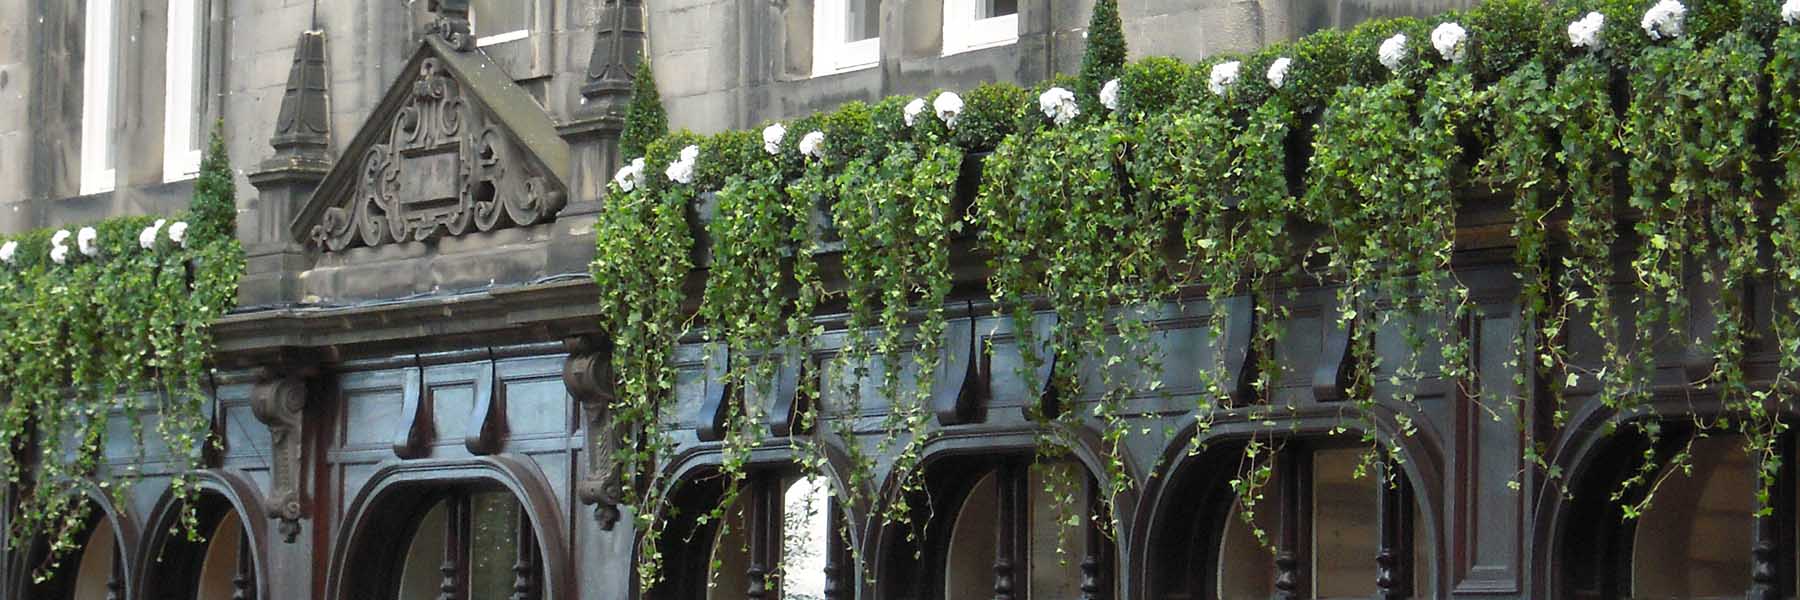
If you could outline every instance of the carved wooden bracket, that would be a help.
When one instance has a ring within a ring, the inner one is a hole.
[[[399,458],[406,459],[420,458],[426,455],[435,433],[434,422],[434,398],[424,384],[422,367],[404,369],[402,395],[403,402],[401,417],[392,444],[393,451]]]
[[[696,434],[701,441],[710,442],[724,439],[728,425],[729,403],[736,397],[728,378],[732,356],[729,348],[723,344],[709,344],[704,365],[704,376],[705,388],[699,413],[700,422],[696,425]]]
[[[1041,360],[1040,364],[1025,384],[1029,400],[1024,405],[1028,417],[1033,410],[1046,417],[1053,417],[1060,413],[1061,407],[1051,382],[1057,368],[1057,360],[1050,340],[1059,322],[1058,316],[1051,311],[1035,315],[1031,325],[1034,341],[1032,349]],[[1024,339],[1015,335],[1015,339],[1022,343]]]
[[[1350,346],[1357,322],[1339,322],[1336,318],[1338,311],[1334,305],[1326,308],[1327,329],[1322,350],[1313,375],[1313,393],[1315,401],[1326,402],[1344,400],[1348,395],[1348,390],[1354,371],[1353,359]]]
[[[807,433],[806,428],[810,424],[801,422],[801,416],[814,405],[816,390],[803,390],[802,382],[813,376],[805,349],[790,348],[780,355],[781,363],[776,371],[767,412],[767,419],[771,434],[778,437]]]
[[[464,439],[464,445],[473,454],[486,455],[498,452],[501,446],[501,439],[506,433],[506,401],[504,387],[497,381],[495,364],[491,361],[484,361],[473,382],[474,401],[468,429]]]
[[[976,335],[974,318],[951,319],[946,329],[946,338],[940,350],[940,363],[932,390],[932,408],[939,423],[943,425],[963,424],[978,420],[982,402],[987,396],[988,354],[982,350],[983,337]]]
[[[266,506],[270,515],[279,521],[279,529],[286,543],[294,542],[300,530],[299,522],[304,516],[305,497],[302,472],[304,467],[304,411],[308,398],[308,384],[302,372],[264,367],[258,373],[251,397],[253,413],[271,431],[271,488],[266,497]]]
[[[1255,354],[1251,346],[1257,324],[1253,297],[1249,295],[1239,295],[1223,300],[1212,310],[1225,312],[1224,329],[1216,347],[1221,354],[1223,372],[1225,376],[1224,391],[1230,404],[1234,406],[1242,406],[1255,402],[1253,384],[1255,379],[1254,364]]]
[[[577,497],[585,504],[593,505],[596,518],[604,530],[611,530],[621,516],[618,507],[621,497],[622,469],[616,458],[618,448],[624,433],[612,422],[611,407],[616,397],[612,369],[610,344],[601,339],[578,337],[564,341],[569,354],[565,361],[563,379],[568,392],[581,407],[584,420],[584,452],[589,459],[576,487]]]

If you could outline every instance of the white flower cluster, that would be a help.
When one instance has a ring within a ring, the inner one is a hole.
[[[140,247],[147,250],[154,248],[158,237],[163,231],[167,220],[159,219],[155,223],[141,231],[138,238]],[[186,247],[186,239],[185,235],[189,225],[184,220],[167,225],[167,236],[170,241],[184,248]]]
[[[1645,12],[1640,24],[1652,40],[1673,39],[1682,35],[1685,22],[1686,12],[1685,6],[1677,0],[1661,0]]]
[[[1209,89],[1213,94],[1221,96],[1225,95],[1227,91],[1237,83],[1242,63],[1234,60],[1214,65],[1211,69],[1209,75]]]
[[[16,263],[16,254],[18,247],[18,242],[9,240],[0,246],[0,260],[10,265]]]
[[[911,127],[916,126],[918,117],[925,111],[928,106],[927,102],[922,98],[915,98],[904,107],[903,112],[904,122],[907,127]]]
[[[627,165],[619,169],[615,174],[613,180],[622,192],[628,193],[645,184],[645,159],[640,157],[634,159]]]
[[[1605,22],[1605,16],[1596,10],[1588,13],[1580,19],[1571,23],[1566,30],[1572,47],[1584,48],[1590,51],[1598,51],[1604,47],[1604,41],[1601,35]]]
[[[933,107],[937,117],[953,130],[956,126],[957,120],[964,108],[964,102],[959,95],[953,92],[946,91],[941,93],[933,100]]]
[[[1396,34],[1382,42],[1378,50],[1378,58],[1380,63],[1391,71],[1396,71],[1400,69],[1404,61],[1408,39],[1404,34]]]
[[[57,264],[64,264],[68,258],[69,250],[67,246],[67,241],[73,234],[66,229],[62,229],[53,234],[51,241],[52,248],[50,254],[51,259]]]
[[[1077,105],[1074,93],[1062,87],[1052,87],[1041,94],[1039,98],[1040,109],[1046,117],[1051,119],[1059,126],[1067,124],[1080,115],[1080,111]]]
[[[1108,81],[1104,84],[1099,93],[1099,99],[1102,105],[1110,111],[1116,111],[1119,109],[1120,91],[1120,81],[1116,78]]]
[[[1280,57],[1271,63],[1266,73],[1267,80],[1273,88],[1278,89],[1283,88],[1287,76],[1292,64],[1292,59],[1288,57]]]
[[[1789,25],[1800,24],[1800,0],[1788,0],[1781,6],[1781,16],[1784,22]]]
[[[668,166],[665,171],[666,177],[671,181],[682,184],[691,184],[693,179],[699,150],[698,146],[690,145],[685,147],[680,151],[679,158]]]
[[[762,133],[763,145],[765,152],[771,155],[777,155],[780,151],[780,145],[785,138],[786,132],[785,126],[780,123],[773,123],[763,129]]]
[[[825,135],[820,131],[815,130],[805,134],[799,143],[798,148],[801,154],[807,157],[818,159],[822,157],[822,146],[825,140]]]
[[[1437,26],[1431,33],[1431,40],[1434,47],[1443,59],[1452,63],[1460,63],[1466,52],[1467,31],[1456,22],[1446,22]]]

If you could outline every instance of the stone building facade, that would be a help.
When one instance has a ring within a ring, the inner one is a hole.
[[[42,547],[0,550],[0,598],[616,599],[639,596],[630,516],[617,515],[598,491],[604,468],[593,457],[607,442],[605,332],[599,330],[586,266],[593,257],[594,216],[619,157],[615,150],[633,66],[650,57],[674,127],[711,133],[824,110],[850,100],[969,87],[987,81],[1030,83],[1079,69],[1090,2],[1087,0],[16,0],[0,4],[0,228],[9,232],[185,207],[194,182],[184,157],[220,122],[238,175],[239,235],[250,257],[238,309],[218,322],[215,430],[221,441],[203,473],[200,514],[210,537],[194,543],[168,533],[178,509],[168,495],[169,462],[119,444],[108,470],[140,469],[126,504],[95,494],[98,510],[84,547],[46,573]],[[1416,415],[1423,433],[1401,441],[1410,458],[1393,488],[1350,477],[1355,452],[1327,437],[1337,423],[1327,390],[1344,335],[1328,315],[1329,290],[1303,290],[1294,302],[1284,445],[1269,516],[1306,541],[1272,557],[1232,517],[1229,491],[1220,486],[1254,424],[1222,422],[1201,455],[1185,452],[1196,434],[1185,405],[1149,396],[1129,405],[1145,428],[1173,434],[1133,440],[1128,468],[1146,483],[1116,505],[1123,528],[1115,538],[1078,530],[1069,557],[1057,555],[1042,484],[1029,465],[1036,439],[1021,410],[1034,386],[1005,367],[1020,357],[1007,323],[973,299],[952,314],[952,339],[966,349],[950,362],[987,389],[971,415],[942,418],[925,450],[927,499],[936,517],[919,540],[869,521],[867,507],[839,506],[826,485],[796,478],[791,455],[778,443],[756,450],[750,518],[732,533],[692,520],[717,493],[705,476],[718,467],[720,446],[706,431],[723,391],[702,343],[684,344],[675,352],[682,373],[669,429],[679,444],[668,479],[698,483],[679,488],[657,504],[690,517],[664,539],[668,580],[645,598],[745,598],[781,555],[812,570],[753,598],[1618,597],[1654,555],[1522,472],[1521,435],[1460,396],[1455,382],[1427,381]],[[1133,56],[1196,58],[1246,49],[1375,16],[1424,15],[1475,3],[1471,0],[1124,0],[1121,12]],[[1517,285],[1500,254],[1480,247],[1458,262],[1480,308],[1465,328],[1477,339],[1477,374],[1499,394],[1535,398],[1539,391],[1514,387]],[[1232,341],[1210,339],[1202,318],[1212,307],[1174,307],[1157,325],[1164,354],[1200,362]],[[1599,473],[1619,461],[1619,447],[1575,427],[1552,461]],[[1664,556],[1721,581],[1751,564],[1749,545]],[[803,533],[798,546],[770,516],[796,499],[825,499],[803,528],[853,531],[849,538]],[[1732,498],[1694,497],[1688,507],[1703,520],[1726,518]],[[1076,443],[1075,466],[1097,472],[1097,445]],[[1173,390],[1201,385],[1179,368],[1164,376]],[[1744,466],[1738,454],[1718,453],[1721,474]],[[822,15],[849,21],[848,31],[825,31]],[[1793,592],[1791,549],[1780,585]]]

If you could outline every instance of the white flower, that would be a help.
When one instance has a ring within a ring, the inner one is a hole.
[[[699,150],[696,145],[690,145],[683,148],[680,153],[679,159],[673,162],[666,168],[665,173],[668,179],[676,183],[685,184],[691,183],[693,178]]]
[[[159,235],[161,228],[167,223],[166,219],[159,219],[152,225],[147,227],[141,231],[138,240],[141,248],[148,250],[154,248],[157,236]]]
[[[906,126],[911,127],[916,125],[917,117],[925,111],[928,105],[923,98],[915,98],[904,107],[904,122]]]
[[[1593,11],[1568,26],[1567,31],[1571,45],[1577,48],[1585,48],[1591,51],[1601,50],[1605,44],[1601,35],[1604,26],[1605,18],[1603,14],[1597,11]]]
[[[1105,83],[1099,93],[1099,98],[1103,106],[1112,111],[1117,111],[1119,107],[1120,82],[1117,78],[1109,80]]]
[[[178,221],[168,226],[168,236],[171,241],[183,247],[187,247],[185,235],[189,226],[185,221]]]
[[[1271,63],[1266,73],[1266,77],[1271,87],[1278,89],[1285,85],[1285,80],[1292,64],[1292,59],[1287,57],[1280,57]]]
[[[1652,40],[1671,39],[1681,36],[1685,22],[1686,10],[1685,6],[1677,0],[1661,0],[1645,12],[1640,24]]]
[[[1080,111],[1076,103],[1075,96],[1071,91],[1061,87],[1052,87],[1041,94],[1039,98],[1040,110],[1057,125],[1065,125],[1080,115]]]
[[[786,127],[780,123],[773,123],[762,130],[763,147],[766,153],[773,155],[779,154],[780,150],[780,145],[784,139],[786,134]]]
[[[799,150],[805,156],[813,158],[822,158],[822,148],[825,138],[824,134],[820,131],[815,130],[808,133],[804,136],[799,143]]]
[[[97,231],[92,227],[83,227],[79,232],[77,236],[78,247],[81,253],[86,256],[93,257],[99,255],[99,249],[97,245]]]
[[[1800,0],[1788,0],[1781,6],[1781,15],[1784,22],[1789,25],[1800,23]]]
[[[1396,71],[1402,66],[1402,62],[1405,58],[1406,47],[1408,40],[1404,34],[1396,34],[1380,44],[1378,55],[1379,62],[1391,71]]]
[[[632,160],[630,166],[631,170],[631,182],[634,188],[641,187],[647,185],[646,163],[644,157],[639,157]]]
[[[1229,88],[1235,85],[1238,80],[1242,64],[1240,61],[1229,61],[1212,66],[1209,76],[1209,88],[1213,94],[1223,96]]]
[[[51,241],[53,247],[66,245],[66,240],[74,234],[66,229],[62,229],[53,234]]]
[[[933,101],[933,107],[937,117],[949,127],[954,128],[957,120],[964,107],[964,101],[956,93],[946,91],[938,95]]]
[[[622,192],[629,193],[634,190],[642,177],[642,172],[644,168],[644,158],[637,158],[617,171],[613,179]]]
[[[1431,40],[1434,47],[1444,59],[1452,63],[1459,63],[1463,58],[1466,47],[1467,31],[1457,23],[1447,22],[1439,25],[1434,29],[1431,35]]]
[[[0,260],[8,264],[14,264],[18,245],[18,241],[8,241],[0,246]]]
[[[57,264],[65,264],[68,256],[69,248],[65,246],[54,246],[51,251],[50,254],[51,259]]]

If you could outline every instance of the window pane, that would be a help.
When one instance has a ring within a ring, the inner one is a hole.
[[[1018,10],[1017,0],[979,0],[977,17],[982,19],[1017,14]]]
[[[1355,474],[1366,448],[1339,448],[1314,451],[1313,457],[1313,581],[1315,598],[1370,597],[1376,590],[1376,556],[1379,548],[1377,481],[1371,475],[1358,478]]]
[[[233,581],[238,569],[239,547],[242,535],[241,525],[236,513],[227,513],[207,540],[207,548],[199,579],[197,600],[231,600],[235,592]]]
[[[112,576],[114,568],[114,533],[109,521],[102,519],[90,535],[83,549],[76,575],[73,600],[103,600],[109,597],[107,585]]]
[[[471,537],[469,550],[470,598],[506,598],[512,593],[515,576],[513,571],[520,545],[518,526],[520,506],[510,493],[497,491],[476,493],[470,496],[471,516]]]
[[[529,29],[535,0],[471,0],[470,14],[475,34],[479,37],[483,37]]]
[[[828,509],[831,498],[830,486],[823,478],[814,477],[794,480],[785,491],[784,498],[782,565],[782,597],[787,600],[823,600],[825,589],[825,573],[831,528]]]
[[[1086,474],[1082,467],[1068,463],[1052,463],[1032,467],[1028,473],[1027,509],[1030,513],[1030,589],[1033,596],[1040,598],[1080,598],[1081,565],[1086,553],[1089,524],[1087,517],[1090,500]],[[1073,497],[1065,504],[1056,498],[1071,492]]]
[[[1218,598],[1268,598],[1273,596],[1275,576],[1274,553],[1280,530],[1281,492],[1280,479],[1283,468],[1279,464],[1272,471],[1267,482],[1258,490],[1252,513],[1253,518],[1250,523],[1245,522],[1242,503],[1234,503],[1226,519],[1220,542],[1218,568],[1216,579]],[[1259,528],[1267,538],[1260,541],[1255,534]]]
[[[1674,471],[1660,486],[1636,526],[1632,564],[1633,596],[1649,598],[1743,597],[1749,586],[1754,496],[1754,466],[1740,438],[1719,436],[1697,439],[1692,447],[1691,472]]]
[[[846,43],[876,38],[879,36],[879,25],[881,0],[847,0],[847,28],[845,38]]]
[[[420,521],[408,548],[402,570],[398,596],[400,600],[437,600],[442,579],[440,568],[443,562],[445,534],[447,526],[446,504],[440,501],[433,506]]]
[[[991,598],[993,594],[994,573],[993,568],[996,552],[998,501],[996,476],[990,472],[979,480],[970,491],[956,515],[948,549],[944,597],[950,600],[959,600],[967,598]]]

